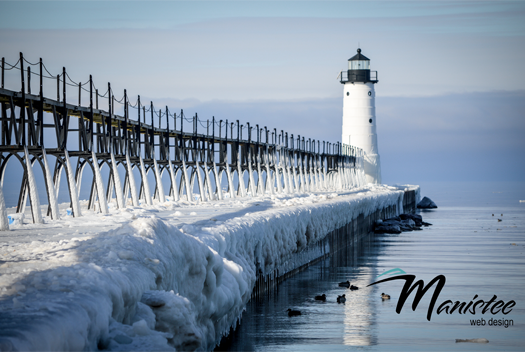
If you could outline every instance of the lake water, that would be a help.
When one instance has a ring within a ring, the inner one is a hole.
[[[426,221],[434,225],[421,231],[407,232],[397,235],[374,235],[315,265],[287,280],[269,294],[248,304],[240,325],[217,349],[236,351],[335,351],[358,350],[389,351],[444,351],[501,351],[524,350],[525,341],[525,203],[519,203],[520,198],[525,200],[525,183],[480,183],[464,184],[434,183],[422,185],[422,196],[427,195],[438,203],[439,209],[420,213]],[[427,283],[438,275],[446,276],[446,283],[438,298],[430,322],[426,317],[433,288],[424,296],[416,310],[412,310],[413,292],[398,315],[395,311],[404,281],[398,280],[367,287],[370,283],[388,276],[376,277],[393,268],[399,268]],[[497,294],[497,300],[517,302],[509,314],[481,314],[478,308],[476,314],[436,314],[437,307],[446,300],[468,302],[473,299],[487,301]],[[489,340],[488,344],[456,343],[455,339],[468,339],[485,338]],[[338,287],[337,283],[348,280],[361,289],[355,291]],[[507,320],[508,327],[487,325],[491,318]],[[285,311],[289,308],[301,310],[302,316],[289,317]],[[314,301],[314,295],[327,294],[327,302]],[[485,326],[472,326],[470,321],[484,318]],[[336,303],[337,296],[344,294],[348,297],[345,304]],[[390,294],[392,299],[383,301],[380,296],[382,292]]]

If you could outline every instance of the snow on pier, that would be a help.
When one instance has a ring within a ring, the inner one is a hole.
[[[2,233],[3,244],[0,249],[0,350],[81,350],[90,349],[129,350],[212,349],[237,321],[251,295],[258,275],[276,272],[284,273],[303,263],[294,263],[295,254],[306,250],[323,239],[326,234],[347,224],[360,215],[368,215],[379,209],[395,206],[398,211],[402,211],[404,192],[395,187],[369,185],[358,189],[297,195],[267,195],[258,197],[227,199],[205,203],[174,202],[170,197],[166,202],[119,209],[114,203],[110,203],[108,215],[87,210],[87,201],[80,201],[83,217],[66,216],[65,204],[60,209],[61,217],[57,221],[44,216],[44,224],[32,223],[27,218],[24,224],[11,224],[11,231]]]

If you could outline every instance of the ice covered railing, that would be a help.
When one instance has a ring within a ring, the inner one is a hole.
[[[114,196],[118,209],[156,202],[164,202],[166,195],[176,202],[180,200],[205,202],[227,198],[263,196],[277,194],[302,194],[311,192],[349,189],[363,185],[362,152],[356,148],[343,148],[342,144],[316,140],[262,127],[219,120],[200,120],[196,114],[189,119],[183,112],[175,113],[167,107],[158,110],[152,103],[144,104],[138,95],[135,103],[131,102],[125,89],[120,99],[116,98],[109,82],[105,93],[100,94],[91,76],[83,82],[73,81],[65,69],[58,75],[50,73],[42,61],[31,63],[20,53],[20,59],[12,65],[2,59],[1,67],[0,110],[0,132],[2,139],[0,166],[0,180],[3,185],[5,177],[13,177],[9,162],[15,158],[24,167],[16,212],[23,213],[29,197],[33,223],[41,223],[43,218],[36,182],[39,178],[44,180],[47,194],[47,216],[57,220],[60,216],[56,203],[59,196],[60,181],[63,174],[67,180],[71,215],[80,217],[79,194],[83,182],[91,185],[88,207],[105,214]],[[8,230],[9,224],[2,192],[0,192],[0,230]],[[58,94],[55,99],[45,95],[44,91]],[[15,87],[19,84],[20,90],[5,89],[5,85]],[[38,81],[38,93],[31,90]],[[152,174],[154,182],[148,179],[148,174]],[[169,177],[162,182],[164,173]]]

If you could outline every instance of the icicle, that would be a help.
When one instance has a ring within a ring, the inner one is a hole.
[[[226,169],[229,186],[230,194],[230,196],[233,200],[235,197],[235,193],[232,176],[230,170],[230,168],[228,164],[226,164]]]
[[[352,184],[353,184],[352,180],[352,176],[351,171],[352,170],[349,162],[348,161],[347,170],[347,189],[349,189],[353,188]]]
[[[3,194],[2,188],[0,185],[0,231],[5,231],[9,230],[9,221],[6,208],[5,201]]]
[[[317,155],[314,159],[314,176],[316,180],[316,184],[319,191],[322,191],[323,189],[320,178],[319,170],[318,165],[318,160]]]
[[[302,164],[303,164],[302,158],[300,154],[298,156],[298,165],[297,165],[299,172],[299,176],[298,174],[299,180],[299,191],[300,193],[304,193],[306,192],[305,187],[305,181],[304,177]]]
[[[139,202],[136,187],[134,176],[132,170],[132,166],[130,160],[129,155],[126,151],[126,163],[128,175],[128,179],[129,187],[131,191],[131,195],[133,206],[139,206]]]
[[[348,189],[349,187],[348,188],[349,183],[348,178],[348,169],[345,162],[345,166],[343,170],[343,187],[344,189]]]
[[[93,165],[95,172],[95,180],[97,191],[99,202],[99,204],[100,210],[102,214],[107,214],[108,212],[108,207],[106,198],[104,192],[104,187],[97,159],[96,154],[93,150],[92,152]]]
[[[324,164],[324,162],[323,161],[321,166],[322,168],[323,180],[324,188],[328,190],[329,189],[328,184],[326,169],[327,169]]]
[[[321,189],[322,191],[323,187],[321,180],[320,172],[319,167],[320,167],[318,157],[316,157],[315,164],[316,167],[315,172],[316,172],[318,187],[320,191]]]
[[[304,160],[302,161],[303,175],[305,181],[304,184],[305,192],[310,193],[311,189],[310,188],[310,182],[308,170],[308,163],[307,161],[308,157],[306,154],[304,157]]]
[[[174,172],[173,166],[170,159],[169,161],[168,159],[168,163],[171,181],[171,185],[173,192],[172,196],[174,197],[174,201],[177,202],[179,201],[179,194],[177,185],[176,180],[176,176]]]
[[[309,177],[310,192],[314,192],[317,191],[317,188],[315,184],[315,171],[313,165],[313,161],[311,157],[308,163],[309,171],[308,175]]]
[[[264,182],[262,178],[261,168],[260,157],[260,152],[257,154],[259,154],[257,158],[257,170],[258,176],[257,193],[260,195],[265,195]]]
[[[286,158],[285,152],[283,152],[283,147],[279,155],[279,162],[281,170],[283,176],[284,190],[286,194],[290,194],[289,179],[287,167]]]
[[[195,161],[196,165],[196,170],[198,182],[199,190],[201,201],[202,202],[208,201],[207,200],[203,184],[202,177],[200,173],[200,170],[198,161],[197,160]]]
[[[300,187],[299,176],[296,169],[295,160],[295,156],[292,160],[292,170],[293,174],[294,192],[296,193],[300,193]]]
[[[56,192],[49,166],[46,153],[44,148],[42,148],[45,173],[47,187],[50,209],[51,207],[51,216],[54,221],[60,218],[59,213],[58,204],[56,198]]]
[[[290,193],[295,193],[295,186],[293,181],[294,177],[294,176],[292,173],[292,165],[291,158],[288,152],[286,152],[285,156],[286,154],[285,160],[287,160],[286,168],[288,176],[289,189]]]
[[[275,172],[274,173],[276,178],[277,188],[277,192],[279,193],[283,193],[281,178],[279,174],[279,166],[277,163],[277,153],[275,149],[273,155]],[[279,163],[280,165],[280,160]]]
[[[55,198],[58,199],[59,193],[59,186],[61,181],[61,177],[62,173],[60,171],[57,176],[57,179],[55,183],[53,184],[58,185],[55,188],[56,193],[55,194]],[[62,167],[58,169],[61,170]],[[77,193],[77,198],[78,196],[78,191]]]
[[[144,194],[146,201],[147,205],[152,205],[152,201],[151,194],[148,181],[142,156],[140,156],[140,163],[142,179],[143,186],[144,190]]]
[[[155,155],[153,152],[153,156],[155,175],[156,179],[157,189],[159,197],[159,201],[163,204],[166,200],[165,199],[165,195],[161,177],[157,162],[156,161]]]
[[[281,170],[283,175],[283,179],[284,189],[286,194],[290,194],[291,192],[289,181],[289,176],[286,159],[286,155],[283,155],[281,166]]]
[[[117,203],[119,209],[123,209],[126,208],[125,202],[124,202],[121,184],[120,177],[118,173],[118,171],[116,161],[113,152],[111,152],[111,156],[113,173],[113,177],[115,188]]]
[[[190,181],[188,177],[187,170],[184,158],[184,155],[182,159],[183,167],[183,171],[186,188],[187,200],[190,202],[192,202],[192,193],[193,193],[190,187]]]
[[[68,153],[66,149],[64,149],[64,153],[66,161],[66,168],[70,193],[71,203],[72,203],[73,213],[74,217],[78,217],[82,216],[80,208],[79,200],[76,182],[73,173]],[[57,196],[60,183],[57,181]],[[59,179],[60,182],[60,176]]]
[[[344,188],[347,189],[349,188],[349,175],[348,171],[349,171],[348,165],[345,161],[344,176]]]
[[[317,191],[321,191],[320,186],[318,182],[317,176],[317,172],[315,156],[313,155],[312,154],[311,163],[311,177],[313,181],[312,183],[315,185],[315,190]]]
[[[267,179],[266,181],[268,189],[271,195],[274,195],[274,186],[272,174],[269,163],[270,156],[267,148],[266,151],[266,163]]]
[[[240,192],[241,190],[240,195],[241,197],[245,197],[246,195],[246,190],[244,182],[244,178],[243,176],[240,158],[237,158],[237,164],[239,184]]]
[[[215,177],[216,189],[217,196],[219,200],[222,200],[223,198],[221,186],[221,180],[219,177],[216,164],[214,160],[213,164],[213,168]]]
[[[83,175],[83,170],[84,172],[85,165],[78,170],[79,173],[77,174],[76,181],[77,181],[76,185],[78,193],[78,197],[80,200],[81,183]],[[59,183],[56,184],[59,185]]]
[[[249,186],[252,198],[253,196],[254,198],[257,194],[255,186],[255,180],[254,182],[253,172],[251,164],[251,148],[249,148],[248,157],[248,162],[249,182]]]
[[[208,166],[206,162],[204,162],[205,178],[209,194],[208,193],[209,200],[215,200],[214,194],[211,183],[210,174]]]

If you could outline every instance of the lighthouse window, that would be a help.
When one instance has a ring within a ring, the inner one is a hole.
[[[359,70],[370,69],[370,61],[368,60],[353,60],[349,61],[349,69],[352,70]]]
[[[371,96],[372,94],[370,90],[368,93],[368,96]]]
[[[372,123],[373,120],[371,119],[369,119],[369,123]]]
[[[349,92],[347,92],[346,95],[349,96]]]

